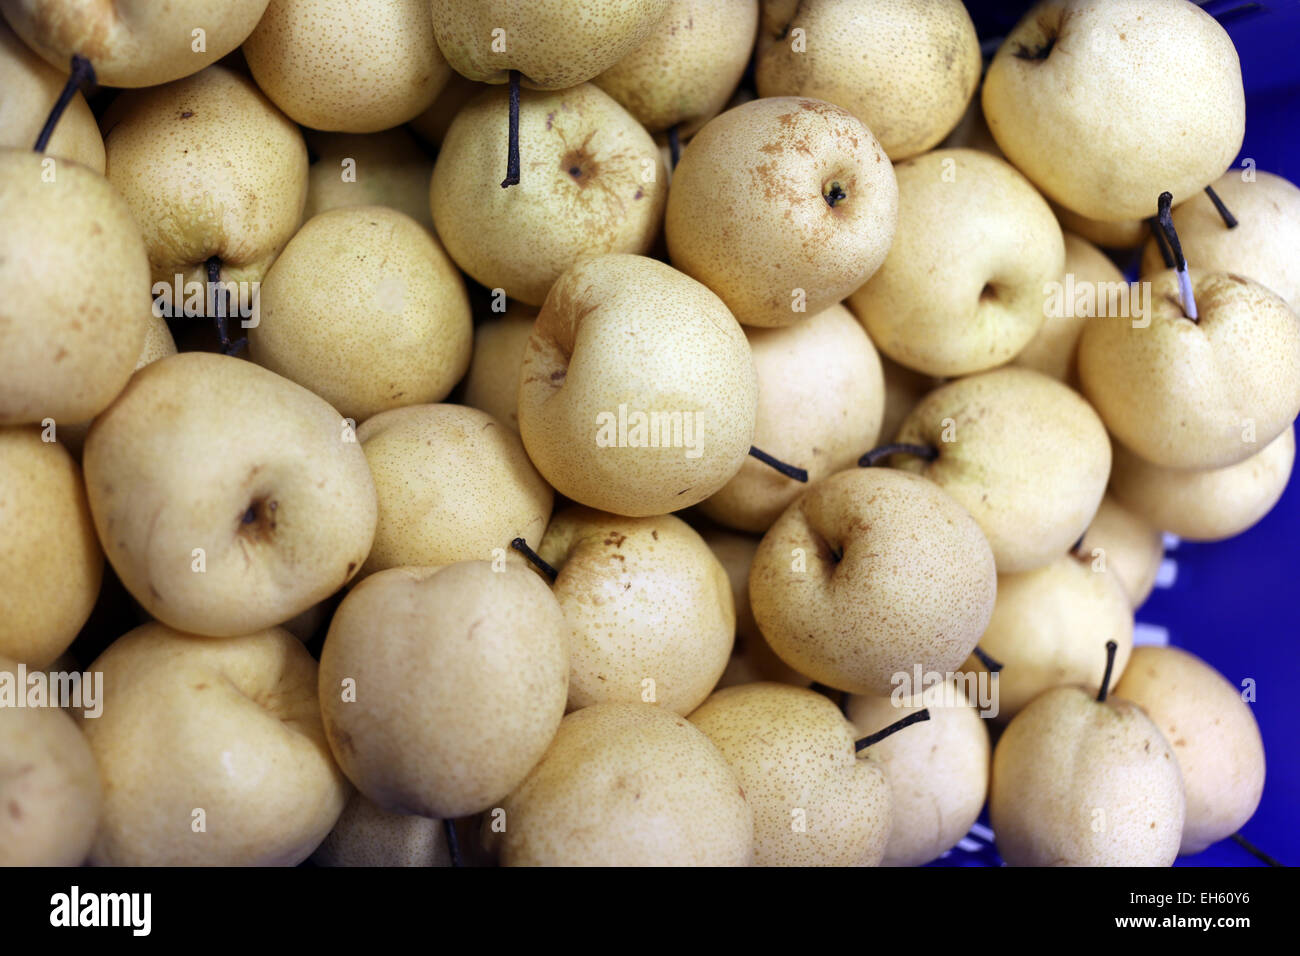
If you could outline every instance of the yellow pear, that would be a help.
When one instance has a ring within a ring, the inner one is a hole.
[[[943,380],[914,371],[893,361],[886,356],[880,355],[884,384],[885,400],[879,439],[883,442],[892,440],[906,418],[923,397],[942,384]]]
[[[932,0],[920,5],[904,0],[886,0],[869,3],[852,0],[764,0],[755,79],[760,97],[804,96],[831,102],[851,112],[872,131],[891,160],[897,162],[931,149],[957,125],[979,82],[982,64],[979,41],[971,18],[961,0]]]
[[[719,690],[690,715],[690,721],[718,748],[737,775],[754,815],[754,864],[761,866],[875,866],[880,862],[890,835],[892,812],[887,772],[876,759],[857,759],[854,728],[834,704],[820,693],[776,683],[758,683]]]
[[[379,205],[399,210],[432,231],[433,225],[428,198],[433,162],[406,129],[393,129],[378,133],[359,135],[340,133],[307,133],[307,142],[316,157],[309,170],[307,199],[303,215],[305,221],[326,210],[342,207]]]
[[[472,81],[454,71],[431,106],[411,121],[409,125],[419,137],[432,146],[440,146],[452,121],[464,105],[484,90],[484,85]],[[428,204],[427,190],[423,201]]]
[[[585,260],[565,273],[553,288],[535,324],[520,375],[518,414],[522,439],[534,464],[556,491],[592,508],[634,516],[662,514],[694,505],[722,488],[739,470],[751,446],[757,404],[757,380],[750,348],[743,332],[722,301],[707,288],[661,262],[642,257],[610,255]]]
[[[869,278],[886,258],[898,219],[898,192],[892,167],[872,133],[846,110],[819,100],[775,96],[747,102],[712,119],[692,139],[673,174],[665,217],[665,233],[672,264],[716,292],[744,325],[788,326],[839,302]]]
[[[404,565],[433,566],[468,560],[490,560],[499,549],[508,550],[513,539],[520,536],[535,546],[541,539],[551,513],[554,493],[532,465],[517,435],[487,413],[456,404],[411,406],[382,413],[364,422],[357,433],[379,496],[379,521],[373,546],[361,574]]]
[[[676,516],[627,518],[572,506],[552,518],[537,553],[558,572],[552,587],[573,633],[568,699],[570,710],[610,701],[651,702],[680,714],[688,714],[710,694],[728,662],[736,629],[733,599],[726,571],[697,532]]]
[[[841,305],[835,305],[791,327],[746,330],[760,384],[753,444],[764,452],[807,472],[808,484],[853,465],[860,455],[874,446],[879,435],[884,403],[884,385],[879,358],[873,344],[851,312]],[[701,513],[731,528],[760,533],[766,530],[807,486],[750,457],[728,483],[700,506]]]
[[[1151,234],[1146,218],[1137,218],[1112,222],[1093,219],[1081,215],[1057,203],[1048,201],[1064,232],[1075,234],[1105,249],[1128,250],[1137,248]]]
[[[473,336],[470,308],[462,276],[431,233],[403,212],[381,206],[358,206],[325,211],[303,225],[271,267],[260,290],[260,322],[249,330],[249,356],[259,364],[315,392],[351,420],[361,421],[388,409],[438,401],[446,397],[468,367]]]
[[[747,866],[754,852],[754,814],[732,768],[710,740],[683,717],[659,707],[640,703],[603,703],[567,715],[544,757],[503,805],[507,827],[501,837],[501,862],[508,866]]]
[[[1196,853],[1239,830],[1252,816],[1261,799],[1265,775],[1265,756],[1258,726],[1240,690],[1203,660],[1177,647],[1137,647],[1115,692],[1141,707],[1169,740],[1183,777],[1187,807],[1180,852],[1186,854]]]
[[[380,809],[357,790],[352,795],[331,832],[311,856],[311,862],[318,866],[333,867],[443,867],[451,865],[443,821],[416,815],[389,813]]]
[[[435,568],[392,568],[369,577],[350,592],[336,611],[321,655],[320,696],[326,734],[340,766],[361,792],[384,811],[452,819],[486,809],[513,791],[543,755],[563,717],[568,681],[570,628],[548,587],[530,570],[520,566],[493,567],[489,561],[471,561]]]
[[[518,399],[520,372],[537,315],[537,309],[515,302],[510,302],[503,313],[494,312],[475,325],[473,347],[469,368],[464,380],[463,395],[464,404],[485,411],[517,433],[519,429],[518,414]]]
[[[898,164],[899,214],[898,230],[883,266],[850,297],[850,304],[879,348],[897,362],[926,374],[944,376],[969,374],[1001,365],[1015,357],[1033,338],[1044,322],[1045,283],[1060,281],[1066,261],[1060,227],[1046,204],[1029,182],[1007,163],[977,150],[938,150]]]
[[[1084,560],[1096,561],[1100,558],[1119,580],[1135,609],[1142,605],[1153,589],[1164,554],[1163,537],[1160,529],[1127,507],[1109,493],[1103,499],[1077,550]],[[1122,470],[1123,450],[1115,447],[1111,481],[1114,487]]]

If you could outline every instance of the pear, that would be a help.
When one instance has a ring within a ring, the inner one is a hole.
[[[1235,158],[1244,136],[1245,102],[1239,59],[1230,37],[1214,18],[1187,0],[1090,0],[1080,3],[1045,0],[1033,6],[1007,36],[988,69],[982,93],[985,118],[1002,152],[1049,198],[1086,217],[1106,221],[1142,219],[1154,215],[1160,193],[1168,190],[1179,204],[1217,179]],[[1115,104],[1125,104],[1121,115],[1115,114]]]
[[[1163,537],[1160,529],[1127,507],[1109,493],[1103,499],[1076,552],[1086,561],[1096,561],[1100,558],[1121,582],[1134,610],[1142,605],[1153,589],[1164,554]],[[1120,448],[1114,448],[1111,482],[1115,487],[1124,468],[1120,461],[1127,453]]]
[[[478,282],[532,306],[540,306],[557,277],[584,256],[606,253],[643,253],[649,250],[659,225],[667,195],[667,182],[653,140],[631,115],[597,87],[588,84],[556,92],[523,91],[519,104],[519,136],[524,145],[522,182],[509,189],[498,188],[500,157],[507,155],[506,90],[486,90],[459,111],[444,139],[431,181],[430,202],[437,233],[455,262]]]
[[[383,132],[363,135],[307,132],[307,143],[316,157],[310,166],[307,197],[303,215],[305,221],[324,211],[342,207],[380,205],[401,211],[432,231],[433,225],[428,199],[433,162],[406,129],[394,129]]]
[[[431,106],[411,121],[409,125],[422,140],[434,148],[440,146],[452,121],[464,105],[484,90],[484,85],[472,81],[453,71],[444,87]],[[428,198],[426,189],[425,204]]]
[[[812,691],[774,683],[757,683],[717,691],[692,714],[689,720],[715,745],[735,771],[754,814],[754,865],[764,866],[875,866],[880,862],[891,832],[891,799],[885,771],[876,760],[856,758],[854,728],[827,697]]]
[[[907,455],[896,456],[899,466],[926,476],[954,497],[970,512],[989,540],[1000,573],[1027,571],[1046,565],[1070,548],[1091,523],[1104,493],[1110,469],[1109,441],[1098,414],[1073,390],[1040,373],[1026,369],[1004,368],[954,381],[931,392],[913,410],[898,432],[897,442],[926,446],[937,454],[931,461]]]
[[[100,591],[104,557],[92,522],[80,469],[61,443],[43,441],[41,431],[34,427],[0,427],[0,529],[0,573],[8,584],[0,593],[0,658],[9,658],[33,668],[46,668],[67,649],[91,613]]]
[[[535,544],[541,540],[551,514],[554,493],[533,467],[517,435],[489,414],[463,406],[444,404],[411,406],[382,413],[366,421],[356,432],[378,491],[379,517],[374,544],[360,574],[406,565],[433,566],[474,559],[487,560],[518,536]]]
[[[688,714],[708,696],[728,663],[736,627],[733,599],[726,571],[697,532],[680,519],[670,515],[631,519],[574,506],[554,516],[537,551],[558,573],[552,589],[573,631],[568,705],[573,710],[608,701],[649,702],[680,714]]]
[[[359,443],[335,410],[313,393],[248,361],[204,353],[182,353],[141,368],[115,403],[96,419],[85,444],[84,465],[91,513],[109,559],[125,586],[153,617],[178,629],[216,636],[241,635],[286,621],[338,590],[357,572],[370,549],[376,522],[375,489]]]
[[[1108,687],[1113,688],[1124,671],[1133,646],[1133,604],[1118,577],[1102,560],[1065,554],[1043,568],[1025,572],[999,575],[997,599],[989,625],[979,640],[980,649],[1003,666],[996,676],[997,721],[1007,723],[1038,695],[1053,688],[1076,684],[1099,685],[1106,661],[1096,651],[1107,640],[1118,645]],[[986,666],[974,656],[959,669],[964,672],[986,672]]]
[[[518,397],[520,374],[538,311],[518,302],[510,302],[503,313],[493,313],[475,325],[473,347],[469,368],[464,380],[463,404],[485,411],[517,433],[519,429],[518,414]]]
[[[1059,687],[1037,697],[1007,726],[994,750],[989,801],[991,823],[1000,855],[1009,866],[1170,866],[1178,853],[1186,810],[1182,777],[1172,750],[1155,723],[1135,703],[1078,687]]]
[[[747,102],[712,119],[692,139],[673,174],[665,221],[665,233],[672,264],[716,292],[743,324],[768,327],[789,325],[838,303],[870,277],[885,259],[898,222],[898,192],[893,169],[870,130],[844,109],[818,100],[775,96]]]
[[[251,81],[226,67],[214,66],[181,81],[145,90],[128,92],[115,101],[105,126],[108,179],[122,194],[143,231],[155,280],[172,285],[179,273],[184,283],[208,281],[206,261],[215,256],[221,260],[221,279],[236,282],[260,282],[276,254],[299,227],[306,194],[308,166],[306,149],[299,129],[266,99]]]
[[[979,82],[982,65],[979,41],[971,18],[961,0],[935,0],[919,5],[902,0],[863,4],[857,0],[765,0],[755,76],[760,97],[803,96],[828,101],[850,111],[872,131],[891,160],[897,162],[931,149],[957,125]]]
[[[167,4],[135,3],[86,4],[80,0],[5,0],[0,9],[16,33],[50,64],[65,72],[74,54],[90,60],[98,84],[116,87],[145,87],[168,83],[200,71],[235,50],[249,36],[267,8],[268,0],[231,0],[215,5],[203,0],[169,0]]]
[[[127,204],[102,176],[74,162],[44,157],[29,150],[0,149],[0,286],[5,290],[0,305],[0,425],[35,423],[52,418],[57,425],[86,421],[104,409],[127,383],[141,349],[149,306],[149,264],[141,233]]]
[[[42,707],[18,706],[0,706],[0,805],[7,809],[0,817],[0,867],[71,866],[82,865],[94,840],[103,799],[98,767],[86,740],[71,717],[56,706]],[[0,682],[9,683],[19,698],[26,698],[27,688],[18,683],[18,662],[0,657]]]
[[[151,622],[117,639],[89,668],[103,677],[103,709],[99,718],[77,717],[96,760],[104,787],[104,811],[89,861],[99,866],[292,866],[305,860],[333,827],[352,789],[333,761],[323,733],[316,688],[317,664],[297,639],[279,627],[225,639],[194,636]]]
[[[884,407],[884,385],[879,358],[872,342],[850,311],[841,305],[835,305],[791,327],[746,330],[758,375],[759,391],[753,444],[770,455],[806,470],[809,484],[850,466],[877,441]],[[765,532],[806,486],[751,457],[724,487],[700,505],[700,512],[726,526],[749,532]]]
[[[427,0],[272,0],[242,49],[256,83],[294,122],[320,130],[354,133],[369,133],[389,129],[414,118],[431,105],[452,72],[433,37]]]
[[[443,867],[451,865],[443,821],[415,815],[387,813],[358,791],[352,794],[333,829],[309,859],[314,865],[328,867]]]
[[[974,150],[937,150],[897,165],[900,224],[887,258],[872,278],[850,296],[850,304],[880,349],[899,363],[932,376],[966,375],[1011,361],[1033,338],[1044,322],[1044,284],[1060,280],[1066,259],[1060,227],[1048,206],[1024,177],[1004,161]]]
[[[1104,249],[1130,250],[1138,247],[1151,235],[1147,220],[1137,218],[1112,222],[1093,219],[1081,215],[1057,203],[1049,202],[1065,233],[1073,233]]]
[[[1108,309],[1108,290],[1127,293],[1128,285],[1124,275],[1102,251],[1085,239],[1068,232],[1064,234],[1065,262],[1064,272],[1076,292],[1076,300],[1059,310],[1059,314],[1049,313],[1036,336],[1017,354],[1011,363],[1017,366],[1037,370],[1067,384],[1073,384],[1076,379],[1076,354],[1078,341],[1087,319],[1095,317],[1100,309]],[[1094,298],[1078,297],[1090,290]]]
[[[505,84],[509,71],[519,71],[524,85],[537,90],[560,90],[577,86],[605,71],[641,45],[668,10],[669,0],[591,0],[577,5],[568,0],[532,0],[525,6],[512,0],[432,0],[433,29],[439,45],[451,66],[469,79],[485,83]]]
[[[911,673],[914,666],[943,673],[954,671],[973,649],[993,612],[996,584],[993,555],[977,524],[959,503],[933,484],[904,472],[874,468],[845,470],[816,484],[788,508],[762,539],[750,573],[750,599],[756,623],[776,653],[792,668],[828,686],[857,693],[889,694],[895,673]]]
[[[260,293],[260,322],[249,330],[249,353],[255,362],[315,392],[353,421],[364,420],[388,409],[438,401],[446,397],[468,367],[472,342],[472,319],[463,279],[434,236],[408,215],[382,206],[361,206],[327,210],[306,223],[291,240],[265,277]]]
[[[682,135],[689,135],[724,108],[744,73],[752,52],[759,19],[759,0],[669,0],[666,12],[655,25],[645,41],[592,81],[626,108],[650,133],[678,126]]]
[[[1178,274],[1172,269],[1150,277],[1150,304],[1138,318],[1099,318],[1088,322],[1078,344],[1078,367],[1083,390],[1117,440],[1146,461],[1168,468],[1191,469],[1222,468],[1244,460],[1287,429],[1300,411],[1300,320],[1279,297],[1259,284],[1233,274],[1190,274],[1199,319],[1189,319],[1180,300]]]
[[[1113,494],[1131,510],[1153,526],[1193,541],[1216,541],[1239,535],[1259,522],[1278,503],[1290,479],[1295,459],[1294,426],[1288,426],[1279,436],[1242,461],[1225,467],[1203,470],[1165,468],[1148,463],[1120,445],[1114,445]]]
[[[31,149],[41,132],[51,108],[59,97],[67,79],[65,62],[59,70],[43,60],[18,38],[4,20],[0,18],[0,147]],[[47,155],[77,162],[103,175],[105,166],[104,146],[97,124],[83,95],[77,91],[57,124],[45,150]]]
[[[1300,314],[1300,267],[1293,253],[1300,243],[1300,188],[1282,177],[1262,170],[1253,172],[1254,179],[1247,181],[1244,172],[1231,170],[1214,182],[1212,187],[1238,223],[1229,229],[1207,194],[1199,193],[1172,211],[1172,217],[1185,257],[1202,270],[1243,275],[1265,286],[1287,302],[1292,311]],[[1142,262],[1143,276],[1163,271],[1163,262],[1153,237],[1145,246]]]
[[[718,491],[738,472],[752,444],[758,385],[751,352],[743,332],[722,301],[701,284],[662,263],[643,257],[608,255],[585,260],[565,273],[553,288],[535,324],[520,375],[518,414],[522,439],[534,464],[556,491],[592,508],[633,516],[662,514],[694,505]]]
[[[506,824],[501,839],[501,862],[508,866],[746,866],[754,855],[754,813],[730,765],[709,739],[682,716],[646,703],[603,703],[566,715],[545,756],[503,804]]]
[[[1237,831],[1252,817],[1261,798],[1265,775],[1265,756],[1258,726],[1239,689],[1199,657],[1179,648],[1147,646],[1136,649],[1115,692],[1141,707],[1170,742],[1183,778],[1187,808],[1182,833],[1180,854],[1194,854]]]
[[[950,679],[919,694],[908,696],[896,690],[889,696],[850,695],[845,710],[858,738],[872,734],[925,707],[930,715],[927,721],[871,745],[867,754],[883,771],[891,793],[892,824],[881,864],[888,866],[920,866],[943,855],[965,836],[982,811],[988,788],[990,761],[989,733],[975,708]]]
[[[943,383],[942,379],[925,375],[905,367],[882,355],[881,360],[885,395],[884,410],[879,436],[880,440],[891,440],[897,433],[903,422],[923,397]]]
[[[320,695],[326,735],[340,766],[361,792],[382,810],[450,819],[487,809],[517,787],[547,749],[563,716],[568,683],[570,627],[546,585],[527,567],[508,565],[497,571],[488,561],[471,561],[435,568],[392,568],[365,579],[344,600],[333,618],[320,660]]]
[[[1006,158],[993,138],[983,114],[980,95],[974,95],[958,123],[938,145],[939,149],[967,148],[982,151],[1004,161]]]

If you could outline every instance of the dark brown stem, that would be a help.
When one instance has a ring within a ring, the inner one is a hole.
[[[1257,847],[1245,838],[1240,833],[1236,833],[1231,836],[1232,840],[1252,855],[1269,866],[1276,867],[1283,867],[1285,865],[1272,856]]]
[[[522,537],[517,537],[511,541],[511,547],[522,554],[531,563],[554,583],[558,576],[558,571],[543,559],[532,549],[528,545]]]
[[[749,455],[762,462],[787,477],[800,482],[808,482],[808,476],[806,469],[796,467],[786,463],[751,445]]]
[[[1187,270],[1187,264],[1172,219],[1172,194],[1166,191],[1159,196],[1157,219],[1173,254],[1174,264],[1180,287],[1180,296],[1185,316],[1194,322],[1199,320],[1191,282]]]
[[[520,93],[520,73],[516,70],[510,70],[509,77],[508,163],[506,177],[501,183],[502,189],[520,183],[519,117]]]
[[[1149,217],[1146,221],[1150,228],[1153,236],[1157,244],[1160,254],[1166,268],[1174,268],[1174,262],[1173,256],[1163,232],[1156,217]]]
[[[879,731],[859,739],[855,743],[855,752],[860,752],[899,731],[918,722],[928,721],[931,717],[927,707],[902,718]]]
[[[79,55],[74,54],[71,60],[71,69],[65,85],[47,117],[46,121],[39,134],[34,147],[35,152],[44,152],[59,120],[83,83],[94,84],[96,75],[94,69],[89,60]]]
[[[222,354],[232,356],[238,353],[247,343],[247,338],[243,337],[232,342],[229,337],[227,324],[228,308],[223,292],[218,287],[222,262],[218,256],[212,256],[206,262],[208,285],[208,293],[206,301],[210,317],[214,318],[220,342]],[[223,296],[219,305],[217,298],[218,294]]]
[[[1239,223],[1217,194],[1212,186],[1206,186],[1205,191],[1228,229],[1236,228]]]
[[[934,461],[938,456],[938,449],[933,446],[903,443],[897,443],[880,446],[863,454],[858,461],[859,467],[872,467],[878,464],[881,460],[894,454],[909,454],[922,458],[927,461]]]
[[[988,654],[977,645],[972,652],[975,656],[988,671],[992,673],[1000,672],[1004,665]]]
[[[446,818],[443,822],[448,848],[450,860],[452,867],[463,867],[457,835],[455,828],[455,820]]]
[[[678,124],[673,124],[667,131],[670,155],[671,168],[675,169],[678,164],[681,153]]]
[[[1117,650],[1117,643],[1113,640],[1106,642],[1107,660],[1103,677],[1098,694],[1096,698],[1097,702],[1102,703],[1106,701],[1109,691],[1109,685]]]

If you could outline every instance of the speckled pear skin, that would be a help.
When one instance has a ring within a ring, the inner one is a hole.
[[[614,65],[646,41],[669,7],[669,0],[585,0],[580,5],[569,0],[532,0],[524,6],[513,0],[432,0],[432,21],[437,43],[453,68],[471,80],[497,84],[506,83],[510,69],[521,72],[523,85],[533,89],[560,90],[583,84]]]
[[[1220,469],[1248,458],[1290,426],[1300,410],[1300,320],[1277,295],[1252,280],[1234,274],[1202,273],[1190,272],[1199,319],[1196,323],[1185,317],[1174,269],[1150,276],[1150,306],[1138,320],[1118,317],[1089,321],[1079,342],[1078,365],[1084,392],[1114,437],[1146,461],[1168,468]]]
[[[121,95],[105,118],[106,167],[108,180],[124,197],[144,235],[155,280],[174,284],[178,272],[185,283],[207,281],[206,260],[215,255],[222,260],[222,281],[260,282],[276,255],[300,225],[307,190],[308,156],[300,131],[247,78],[222,66],[213,66],[181,81]]]
[[[683,717],[648,703],[603,703],[567,715],[546,754],[520,786],[504,802],[506,828],[500,839],[502,864],[509,866],[743,866],[751,864],[754,852],[754,813],[733,769],[707,737]]]
[[[1047,196],[1084,216],[1107,221],[1141,219],[1154,215],[1160,193],[1169,190],[1179,204],[1217,179],[1232,162],[1242,143],[1245,123],[1245,100],[1239,60],[1230,36],[1214,18],[1187,0],[1045,0],[1028,11],[1002,44],[987,71],[982,94],[985,117],[1001,150]],[[1124,104],[1122,121],[1116,121],[1115,104]]]
[[[858,117],[873,133],[894,162],[930,150],[957,125],[979,82],[982,64],[978,38],[973,22],[960,0],[932,0],[920,5],[905,0],[865,3],[858,0],[765,0],[756,76],[759,96],[803,96],[832,102]],[[792,30],[803,29],[802,47],[796,51]]]
[[[332,758],[324,736],[316,690],[317,664],[299,641],[280,627],[231,638],[208,638],[178,632],[152,622],[117,639],[89,668],[103,675],[103,711],[98,718],[77,718],[98,763],[104,787],[104,816],[89,859],[93,865],[140,866],[226,865],[283,866],[301,863],[329,833],[352,790]],[[203,810],[201,830],[195,809]]]
[[[559,573],[552,589],[573,631],[568,707],[574,710],[605,701],[649,701],[678,714],[688,714],[707,697],[725,668],[732,649],[736,617],[727,573],[699,534],[675,515],[628,518],[573,506],[554,516],[538,551]]]
[[[809,484],[850,466],[877,442],[884,409],[884,383],[879,356],[862,326],[848,309],[838,304],[795,325],[776,329],[745,329],[759,378],[759,395],[753,445],[778,459],[807,471]],[[750,457],[724,487],[700,505],[700,512],[725,525],[743,531],[763,533],[807,486]]]
[[[1160,528],[1120,502],[1111,492],[1104,497],[1076,552],[1090,562],[1104,555],[1105,566],[1118,578],[1135,609],[1141,605],[1151,593],[1164,555],[1163,535]],[[1112,446],[1114,455],[1111,480],[1113,488],[1121,469],[1119,450]]]
[[[750,600],[756,622],[773,650],[790,666],[827,686],[856,693],[890,694],[894,674],[911,673],[917,664],[927,671],[954,672],[977,643],[993,611],[996,588],[993,554],[977,524],[958,502],[931,483],[904,472],[879,468],[845,470],[813,486],[778,519],[762,540],[750,571]]]
[[[1118,499],[1154,526],[1192,541],[1215,541],[1230,538],[1249,529],[1265,516],[1282,497],[1295,463],[1295,426],[1288,426],[1282,433],[1250,457],[1223,468],[1199,470],[1165,468],[1148,463],[1116,442],[1111,487]]]
[[[710,120],[691,140],[674,171],[665,217],[665,233],[672,264],[715,291],[743,324],[765,327],[791,325],[840,301],[864,283],[886,259],[898,220],[898,191],[893,168],[871,131],[845,110],[821,101],[788,96],[749,101]],[[844,196],[832,205],[827,198],[837,183]]]
[[[1069,553],[1034,571],[999,575],[997,600],[990,622],[979,642],[979,648],[1003,666],[996,679],[998,712],[991,717],[1004,725],[1040,694],[1055,687],[1070,685],[1100,686],[1105,669],[1105,644],[1112,639],[1118,644],[1109,687],[1114,688],[1124,670],[1133,647],[1133,615],[1128,595],[1111,567],[1086,553],[1082,558]],[[973,654],[959,670],[963,672],[981,672],[987,669]]]
[[[358,134],[305,132],[308,146],[317,158],[309,167],[308,192],[303,214],[304,223],[325,210],[349,206],[380,205],[402,211],[432,232],[433,225],[428,198],[429,184],[434,163],[409,130],[403,127],[370,134]],[[349,160],[355,162],[355,168],[343,165]]]
[[[751,446],[757,403],[757,380],[750,348],[743,331],[721,300],[704,286],[663,263],[643,257],[612,255],[587,259],[565,273],[552,290],[536,322],[520,374],[518,413],[522,439],[535,465],[557,491],[585,505],[618,514],[645,516],[678,511],[711,496],[738,472]],[[618,434],[619,406],[626,406],[626,435]],[[633,412],[646,415],[645,430],[634,431]],[[661,426],[651,430],[651,414]]]
[[[990,817],[1000,855],[1009,866],[1170,866],[1178,854],[1186,807],[1182,778],[1173,752],[1158,728],[1138,705],[1114,696],[1099,704],[1093,691],[1078,687],[1061,687],[1039,696],[1008,725],[994,751],[990,792]]]
[[[681,135],[689,135],[724,108],[740,80],[752,54],[759,17],[759,0],[669,0],[666,12],[641,44],[592,81],[616,99],[653,134],[678,124]]]
[[[668,177],[652,138],[617,102],[592,84],[555,92],[524,91],[520,99],[521,183],[501,189],[508,149],[507,90],[487,89],[459,111],[443,142],[430,186],[431,213],[440,239],[458,265],[488,289],[502,288],[510,298],[539,307],[558,276],[585,256],[613,253],[643,254],[649,250],[660,226],[668,189]]]
[[[293,120],[312,129],[358,133],[391,129],[415,118],[432,104],[452,73],[434,38],[428,0],[272,0],[242,49],[258,86]]]
[[[492,313],[475,324],[473,349],[469,369],[464,380],[463,403],[487,412],[518,433],[518,396],[520,372],[538,311],[523,304],[511,302],[504,313]]]
[[[140,230],[127,204],[103,177],[74,162],[44,157],[28,149],[0,149],[0,285],[5,290],[0,302],[0,425],[36,423],[51,417],[60,425],[85,421],[104,409],[127,384],[143,341],[150,300],[148,261]]]
[[[910,726],[872,745],[865,753],[883,771],[891,792],[892,822],[882,866],[918,866],[934,860],[957,844],[975,823],[983,807],[988,789],[991,744],[984,722],[960,689],[950,683],[923,697],[850,695],[846,714],[854,726],[856,738],[875,733],[924,707],[929,711],[929,719]]]
[[[940,453],[933,462],[906,455],[894,456],[896,466],[926,476],[954,497],[970,512],[989,540],[1000,573],[1026,571],[1046,565],[1071,548],[1092,521],[1106,488],[1111,461],[1109,440],[1103,423],[1091,406],[1074,391],[1043,374],[1027,369],[1003,368],[957,380],[932,391],[908,415],[895,438],[899,442],[933,446]]]
[[[570,627],[546,585],[533,571],[513,563],[495,571],[490,561],[470,561],[439,568],[393,568],[367,578],[344,599],[332,622],[321,657],[320,690],[326,735],[339,764],[356,786],[382,810],[449,819],[487,810],[518,786],[547,749],[563,716],[568,683]],[[346,680],[355,680],[355,699],[347,699]]]
[[[163,84],[194,74],[236,49],[252,31],[267,8],[267,0],[230,0],[216,5],[200,0],[170,0],[162,5],[151,0],[115,0],[109,3],[57,0],[5,0],[0,11],[26,43],[52,65],[66,74],[73,53],[88,58],[95,70],[97,82],[105,86],[136,88]],[[196,51],[193,30],[202,25],[204,50]]]
[[[261,287],[259,323],[248,330],[250,357],[257,363],[315,392],[356,423],[393,408],[442,401],[463,375],[469,363],[473,334],[470,306],[462,276],[433,235],[410,216],[382,206],[358,206],[326,211],[304,224],[275,261]]]
[[[193,351],[163,359],[140,370],[112,406],[97,418],[85,443],[84,465],[90,508],[107,556],[124,585],[152,616],[179,629],[216,636],[237,636],[286,621],[338,590],[357,573],[370,549],[377,519],[374,485],[361,447],[334,408],[309,391],[244,359]],[[194,570],[202,548],[203,572]]]
[[[1249,705],[1242,699],[1242,691],[1200,658],[1177,647],[1137,647],[1115,692],[1141,707],[1169,740],[1183,777],[1187,805],[1180,854],[1194,854],[1238,831],[1251,818],[1260,801],[1265,777],[1265,755],[1259,729]]]
[[[333,829],[311,856],[311,862],[318,866],[337,867],[445,867],[451,865],[443,821],[410,814],[393,814],[382,810],[358,791],[354,791]]]
[[[45,668],[69,647],[92,611],[100,590],[104,558],[91,517],[80,469],[62,444],[42,441],[42,429],[34,427],[0,427],[0,526],[6,530],[0,538],[0,572],[11,585],[0,592],[0,662],[6,657],[32,668]]]
[[[533,466],[516,434],[486,412],[454,404],[412,406],[381,413],[362,424],[357,433],[377,489],[380,516],[374,543],[361,574],[404,565],[431,566],[469,560],[491,560],[496,549],[509,549],[511,540],[519,536],[536,547],[548,525],[554,492]]]
[[[0,817],[0,867],[79,866],[84,862],[96,833],[103,799],[98,767],[87,742],[72,717],[57,707],[7,707],[0,708],[0,805],[7,809]],[[0,656],[0,671],[17,678],[18,662]]]
[[[775,683],[754,683],[717,691],[689,717],[720,751],[737,775],[754,812],[754,864],[761,866],[874,866],[880,864],[890,833],[892,817],[890,791],[881,764],[855,753],[853,728],[829,699],[813,691]]]
[[[896,165],[899,194],[899,227],[882,266],[848,301],[882,351],[906,367],[934,376],[960,376],[984,370],[1009,362],[1033,339],[1045,320],[1045,283],[1061,281],[1066,257],[1060,227],[1052,212],[1027,179],[1007,163],[976,149],[937,150]]]

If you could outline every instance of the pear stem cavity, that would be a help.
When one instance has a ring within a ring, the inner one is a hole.
[[[445,819],[442,821],[446,837],[451,865],[453,867],[458,868],[463,866],[457,836],[453,819]]]
[[[79,55],[74,54],[71,60],[70,72],[63,89],[48,115],[47,119],[37,138],[34,148],[35,152],[44,152],[59,120],[74,96],[79,90],[83,83],[91,84],[95,82],[96,74],[89,60]]]
[[[840,183],[836,181],[829,184],[829,187],[824,192],[824,198],[828,205],[833,208],[840,202],[847,198],[847,194],[842,188]]]
[[[756,447],[750,446],[749,455],[762,462],[787,477],[799,482],[808,482],[808,475],[806,469],[796,467],[786,463],[764,452]]]
[[[1181,300],[1185,316],[1194,322],[1198,322],[1198,314],[1185,258],[1172,219],[1172,193],[1163,191],[1158,200],[1158,223],[1168,242],[1173,255],[1174,265],[1179,283]]]
[[[928,708],[924,708],[918,711],[908,715],[880,730],[874,733],[859,739],[855,743],[855,752],[860,752],[899,731],[913,724],[930,720],[930,714]]]
[[[1106,642],[1107,660],[1099,691],[1096,698],[1098,703],[1105,703],[1109,690],[1109,686],[1117,649],[1117,643],[1113,640]]]
[[[558,571],[544,560],[532,549],[528,545],[522,537],[517,537],[511,541],[511,547],[520,553],[541,572],[546,575],[553,585],[558,576]]]
[[[681,153],[678,124],[673,124],[667,131],[670,154],[671,169],[675,169],[678,164]]]
[[[501,183],[502,189],[520,183],[519,120],[520,86],[520,72],[512,69],[509,73],[509,111],[507,175]]]
[[[882,460],[894,454],[910,454],[921,458],[927,461],[934,461],[938,456],[938,449],[932,446],[903,443],[896,443],[880,446],[863,454],[858,461],[859,467],[874,467]]]
[[[990,673],[996,673],[1001,671],[1004,665],[988,654],[977,645],[973,650],[973,654]]]
[[[1206,186],[1205,191],[1212,203],[1223,220],[1227,229],[1232,229],[1237,227],[1238,221],[1211,186]]]

